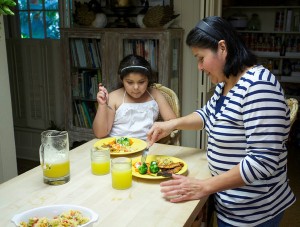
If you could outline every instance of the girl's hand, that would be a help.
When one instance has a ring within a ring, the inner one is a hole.
[[[97,94],[97,100],[98,104],[102,105],[106,105],[108,103],[108,99],[109,97],[107,89],[101,84],[103,83],[99,83],[99,90]]]
[[[206,193],[204,181],[180,175],[172,174],[172,179],[171,180],[160,183],[161,189],[162,194],[163,192],[163,196],[171,202],[175,202],[173,203],[191,200],[195,200],[200,199],[209,195]]]

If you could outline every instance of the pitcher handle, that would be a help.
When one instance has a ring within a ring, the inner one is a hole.
[[[44,163],[45,163],[44,156],[44,144],[41,144],[39,148],[39,151],[40,163],[43,169],[45,168]]]

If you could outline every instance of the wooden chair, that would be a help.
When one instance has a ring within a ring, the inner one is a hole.
[[[154,86],[153,87],[159,90],[164,96],[173,110],[177,117],[180,117],[180,109],[179,100],[177,94],[171,89],[160,84],[156,83],[152,85]],[[170,135],[158,141],[158,143],[161,143],[173,145],[180,145],[180,134],[179,130],[174,130]],[[160,114],[157,121],[163,121],[162,116],[161,118]]]
[[[291,128],[292,126],[295,121],[297,117],[298,107],[298,100],[294,98],[289,98],[285,100],[287,101],[286,102],[290,109],[290,122]]]

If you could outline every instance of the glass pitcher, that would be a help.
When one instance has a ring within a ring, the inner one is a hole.
[[[39,151],[40,161],[43,171],[43,177],[44,183],[51,185],[60,185],[66,183],[70,180],[70,172],[69,149],[69,143],[68,132],[66,131],[47,130],[41,133],[41,143]]]

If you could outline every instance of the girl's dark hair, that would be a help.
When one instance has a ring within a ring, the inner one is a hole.
[[[210,16],[212,17],[207,17],[200,21],[189,33],[186,39],[186,43],[189,47],[208,48],[216,52],[218,48],[218,43],[220,40],[224,40],[226,45],[227,50],[227,54],[226,61],[223,72],[228,79],[230,75],[237,76],[241,72],[245,70],[245,68],[256,64],[256,56],[248,49],[240,36],[231,25],[231,24],[224,19],[220,17],[216,16]]]
[[[149,81],[148,86],[151,86],[154,82],[153,74],[150,63],[144,58],[138,55],[135,55],[131,54],[127,56],[123,58],[123,59],[120,63],[118,71],[121,81],[123,81],[124,77],[129,74],[132,73],[140,73],[147,76],[148,80]]]

